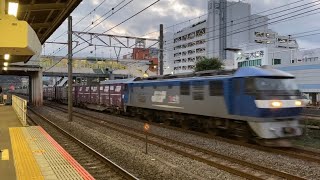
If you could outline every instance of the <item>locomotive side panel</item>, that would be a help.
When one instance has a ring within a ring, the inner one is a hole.
[[[228,114],[225,102],[223,93],[219,95],[210,94],[209,89],[210,87],[208,82],[204,81],[193,81],[190,83],[171,82],[151,83],[135,83],[130,89],[130,104],[127,104],[130,106],[167,111],[207,116],[224,117]]]

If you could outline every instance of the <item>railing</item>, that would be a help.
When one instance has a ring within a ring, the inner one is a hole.
[[[23,126],[26,126],[27,124],[26,120],[27,106],[27,102],[26,100],[14,95],[12,95],[12,106],[17,115]]]

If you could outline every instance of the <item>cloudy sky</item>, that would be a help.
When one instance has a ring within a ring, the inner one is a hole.
[[[73,31],[82,31],[91,29],[90,32],[102,33],[106,31],[110,34],[136,36],[140,37],[143,36],[157,39],[158,35],[159,24],[163,23],[166,31],[176,31],[197,21],[207,16],[200,16],[207,13],[207,0],[161,0],[154,5],[128,21],[117,27],[109,31],[108,30],[143,9],[157,0],[107,0],[98,8],[88,15],[88,13],[97,7],[103,0],[84,0],[75,10],[72,14],[73,18],[73,25],[86,16],[83,20],[73,27]],[[271,22],[287,16],[282,15],[290,13],[295,16],[301,13],[301,18],[269,25],[270,28],[284,35],[295,34],[308,31],[320,29],[320,0],[242,0],[251,4],[251,8],[252,14],[266,15],[280,11],[284,12],[268,16]],[[74,55],[78,57],[81,56],[115,57],[114,48],[99,48],[89,47]],[[304,48],[308,49],[313,48],[320,47],[320,34],[311,36],[303,37],[298,38],[300,48]],[[64,22],[56,32],[50,37],[48,41],[65,42],[67,39],[66,29],[67,31],[67,22]],[[67,47],[58,52],[59,48],[64,48],[60,45],[47,44],[43,50],[43,54],[48,55],[59,55],[63,56],[67,54]],[[289,3],[295,3],[276,10],[274,8],[288,4]],[[121,50],[121,56],[129,52],[129,50]],[[75,48],[75,52],[86,45]],[[310,34],[320,33],[320,31],[310,32]],[[259,12],[273,9],[274,10],[262,13]],[[300,34],[296,36],[301,36],[306,34]],[[122,10],[118,10],[123,6]],[[63,36],[59,37],[62,33]],[[111,9],[115,7],[113,11]]]

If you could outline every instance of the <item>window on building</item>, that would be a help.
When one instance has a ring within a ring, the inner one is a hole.
[[[316,57],[315,56],[314,61],[318,61],[318,57]]]
[[[273,59],[273,63],[271,64],[276,65],[282,64],[281,63],[281,59]]]
[[[257,62],[255,66],[261,66],[262,65],[261,60],[262,59],[259,59],[255,61]]]
[[[223,82],[221,81],[210,81],[209,84],[209,95],[212,96],[222,96],[223,94]]]
[[[188,82],[181,82],[180,85],[180,94],[183,95],[190,95],[190,83]]]

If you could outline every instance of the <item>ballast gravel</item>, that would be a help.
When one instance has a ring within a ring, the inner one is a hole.
[[[149,179],[152,175],[152,179],[157,178],[163,179],[163,174],[170,175],[166,178],[173,179],[239,179],[239,178],[223,171],[211,167],[165,150],[152,145],[148,146],[148,155],[144,154],[145,143],[114,131],[88,123],[84,123],[80,120],[72,123],[62,123],[65,128],[74,129],[74,133],[78,133],[92,145],[98,145],[100,152],[112,152],[116,151],[117,153],[108,153],[115,155],[119,153],[119,156],[113,158],[118,162],[124,163],[126,169],[144,179]],[[226,155],[274,169],[279,170],[308,179],[320,179],[320,166],[319,164],[288,157],[284,155],[278,155],[224,142],[218,140],[206,138],[178,131],[156,126],[151,126],[150,132],[159,135],[193,145]],[[119,117],[87,110],[75,108],[76,111],[83,112],[90,115],[138,129],[142,130],[143,126],[143,122],[134,121],[127,118]],[[59,114],[59,111],[48,108],[41,109],[49,115],[55,114]],[[66,122],[67,118],[65,114],[54,117],[57,122]],[[140,167],[123,162],[123,158],[128,156],[131,162],[133,157],[133,164],[138,163]],[[120,148],[123,153],[117,152]],[[154,174],[160,174],[155,177]],[[91,129],[95,129],[94,133]],[[158,173],[152,173],[156,171]]]
[[[218,179],[242,179],[242,178],[212,167],[202,163],[171,152],[150,144],[148,144],[148,154],[145,153],[145,142],[127,136],[115,131],[86,122],[79,120],[75,117],[73,122],[67,122],[67,115],[56,110],[48,108],[38,108],[37,110],[66,130],[70,132],[87,144],[93,147],[98,151],[140,179]]]

